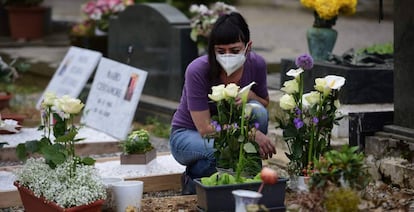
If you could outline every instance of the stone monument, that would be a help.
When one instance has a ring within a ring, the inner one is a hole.
[[[144,3],[131,6],[117,16],[117,18],[111,20],[109,31],[108,56],[111,59],[148,71],[148,76],[146,84],[143,91],[144,94],[175,101],[179,100],[183,83],[186,66],[197,56],[197,50],[196,45],[190,38],[191,28],[189,19],[177,9],[165,3]]]
[[[387,179],[392,183],[403,187],[414,188],[414,128],[414,96],[413,92],[414,88],[414,73],[412,69],[414,62],[412,58],[414,55],[414,15],[411,8],[414,8],[414,1],[394,0],[394,56],[395,60],[394,65],[394,105],[393,124],[384,126],[382,130],[366,138],[365,152],[368,156],[368,162],[370,162],[371,172],[374,178]]]

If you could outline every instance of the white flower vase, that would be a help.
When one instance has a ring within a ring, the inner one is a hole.
[[[305,176],[298,176],[298,180],[297,189],[299,191],[308,192],[309,190],[309,184],[308,186],[310,178],[311,177]]]
[[[107,197],[102,209],[105,211],[115,211],[116,207],[115,206],[114,194],[113,189],[113,184],[118,183],[116,182],[121,182],[124,180],[121,178],[103,178],[102,181],[105,186],[107,195]]]
[[[116,211],[118,212],[133,211],[140,211],[141,209],[141,203],[143,192],[143,188],[144,184],[143,181],[124,181],[120,182],[117,182],[112,185],[113,189],[114,198],[116,206]]]
[[[238,189],[240,190],[233,190],[232,193],[235,199],[235,212],[246,212],[246,207],[251,204],[258,204],[258,203],[262,196],[262,194],[258,192],[249,190],[244,190]]]

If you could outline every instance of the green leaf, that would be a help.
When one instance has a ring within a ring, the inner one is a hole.
[[[59,143],[64,142],[66,142],[74,140],[75,135],[76,137],[77,132],[75,131],[71,131],[66,134],[56,138],[55,142]]]
[[[243,147],[244,151],[247,153],[257,153],[256,147],[250,142],[246,143],[245,143]]]
[[[50,146],[46,146],[41,150],[43,155],[46,160],[50,160],[51,161],[55,164],[62,164],[66,159],[65,154],[60,151],[59,152],[60,147],[55,145],[48,145]]]
[[[20,160],[25,161],[27,158],[27,154],[26,147],[24,143],[21,143],[17,145],[16,150],[16,154],[19,159]]]
[[[86,158],[82,158],[82,164],[89,165],[94,165],[96,161],[96,160],[90,157],[84,157]]]
[[[38,147],[41,145],[38,145],[39,141],[37,140],[30,140],[32,141],[27,141],[25,142],[26,150],[27,152],[32,153],[38,152],[40,148]]]

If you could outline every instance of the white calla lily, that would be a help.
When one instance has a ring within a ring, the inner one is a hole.
[[[239,91],[238,96],[239,97],[241,98],[243,102],[247,102],[247,100],[248,94],[251,88],[254,84],[256,84],[255,82],[251,82],[250,84],[244,87]]]
[[[290,69],[286,74],[287,76],[291,76],[296,78],[298,76],[303,72],[305,71],[301,68],[297,68],[299,69]]]
[[[331,75],[325,76],[326,84],[330,89],[339,90],[345,83],[345,78],[341,76]]]

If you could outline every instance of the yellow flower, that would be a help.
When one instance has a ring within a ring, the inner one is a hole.
[[[225,98],[224,94],[224,90],[225,88],[224,84],[221,84],[217,86],[212,86],[212,93],[207,95],[209,96],[208,97],[214,101],[218,102],[219,101]]]
[[[354,14],[356,12],[357,0],[300,0],[301,4],[307,8],[312,9],[317,13],[319,17],[323,19],[328,20],[332,19],[339,15],[339,14],[350,15]]]

